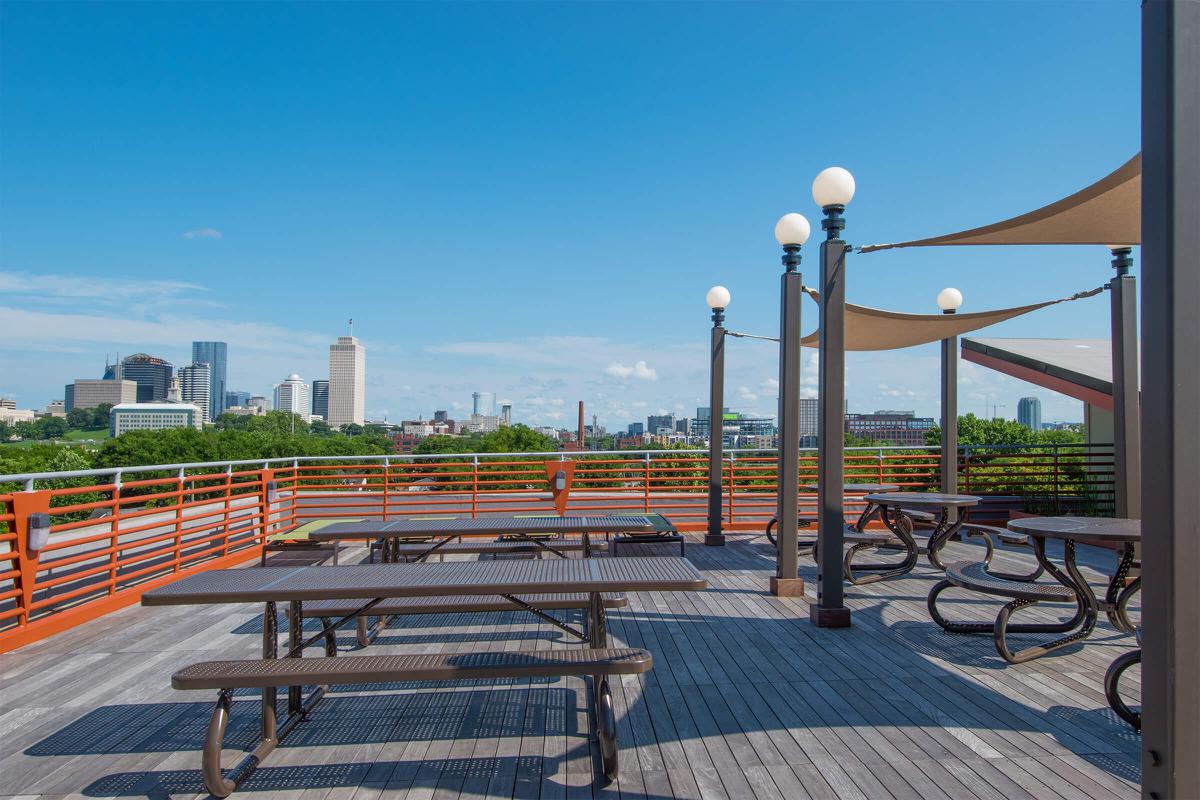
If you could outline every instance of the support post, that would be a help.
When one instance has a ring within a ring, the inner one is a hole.
[[[781,281],[779,388],[779,433],[777,491],[777,570],[770,582],[771,593],[780,596],[803,596],[804,583],[798,572],[799,434],[800,427],[801,305],[804,279],[798,270],[801,260],[799,245],[784,245],[783,263],[785,268]]]
[[[722,546],[726,542],[722,531],[723,459],[723,433],[724,353],[726,330],[723,325],[724,309],[714,307],[712,316],[710,374],[710,417],[708,483],[708,527],[704,543],[709,546]]]
[[[819,551],[817,602],[810,605],[810,621],[819,627],[848,627],[851,623],[850,609],[844,606],[843,576],[844,510],[844,428],[845,268],[847,245],[839,236],[844,224],[841,206],[826,206],[822,226],[827,235],[821,246],[819,364],[818,393],[820,403],[818,426],[818,522]]]
[[[941,340],[941,442],[940,465],[940,492],[947,494],[958,494],[958,410],[957,405],[958,337],[954,336]],[[949,513],[951,521],[957,521],[958,509],[951,509]]]
[[[1140,382],[1139,377],[1136,281],[1128,272],[1132,264],[1131,247],[1112,249],[1112,264],[1116,272],[1109,285],[1111,309],[1111,346],[1113,393],[1114,451],[1114,511],[1117,518],[1141,518]]]
[[[1200,660],[1200,583],[1195,579],[1200,567],[1200,427],[1200,261],[1200,68],[1200,3],[1182,0],[1153,0],[1142,3],[1142,296],[1143,442],[1153,458],[1146,460],[1142,490],[1143,547],[1142,798],[1200,797],[1200,686],[1194,671]]]

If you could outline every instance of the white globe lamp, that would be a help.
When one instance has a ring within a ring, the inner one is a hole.
[[[936,303],[943,313],[950,314],[955,313],[961,306],[963,302],[963,295],[958,289],[949,287],[940,291],[936,298]]]

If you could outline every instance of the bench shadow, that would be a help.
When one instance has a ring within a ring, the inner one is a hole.
[[[518,736],[525,730],[545,731],[547,735],[577,735],[579,695],[569,689],[532,686],[517,688],[496,687],[489,681],[489,688],[454,691],[387,693],[358,696],[329,695],[284,740],[280,748]],[[95,709],[24,750],[25,755],[36,757],[194,751],[201,750],[213,706],[211,701],[112,705]],[[259,734],[258,695],[248,690],[238,693],[224,741],[226,748],[248,750],[257,743]],[[372,690],[410,690],[435,684],[408,682],[388,685],[371,684]],[[436,686],[445,690],[445,681]]]
[[[339,763],[305,766],[260,766],[239,788],[239,793],[274,792],[279,796],[296,796],[311,790],[365,787],[369,790],[434,789],[459,786],[474,796],[500,796],[528,800],[536,800],[543,795],[542,779],[560,775],[567,759],[575,757],[582,748],[577,748],[562,757],[524,756]],[[133,771],[103,776],[85,787],[82,793],[88,797],[143,797],[152,798],[201,795],[205,793],[198,770]],[[638,794],[643,800],[671,800],[670,796],[652,792]],[[584,779],[585,795],[591,797],[591,788]],[[578,783],[582,780],[576,775],[571,783]]]

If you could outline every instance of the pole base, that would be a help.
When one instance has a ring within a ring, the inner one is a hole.
[[[814,602],[810,607],[810,622],[820,628],[843,628],[851,626],[851,610],[847,608],[824,608]]]
[[[713,547],[724,546],[726,542],[726,538],[724,534],[705,534],[704,543],[707,546]]]
[[[770,590],[771,594],[781,597],[799,597],[804,595],[805,584],[804,579],[799,577],[793,578],[781,578],[773,575],[770,579]]]

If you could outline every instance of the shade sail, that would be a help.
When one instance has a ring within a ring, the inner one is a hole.
[[[934,342],[980,329],[1056,304],[1094,296],[1104,291],[1106,287],[1102,286],[1092,290],[1078,293],[1069,297],[1011,308],[969,313],[943,314],[917,314],[894,312],[849,304],[845,305],[845,348],[850,351],[872,351],[898,349]],[[814,331],[802,339],[803,347],[818,348],[819,331]],[[819,293],[815,289],[804,287],[811,297],[819,303]]]
[[[858,250],[863,252],[906,247],[964,245],[1042,245],[1065,244],[1140,245],[1141,156],[1140,152],[1118,169],[1099,181],[1068,197],[1034,211],[1001,222],[956,233],[905,242],[865,246]]]

